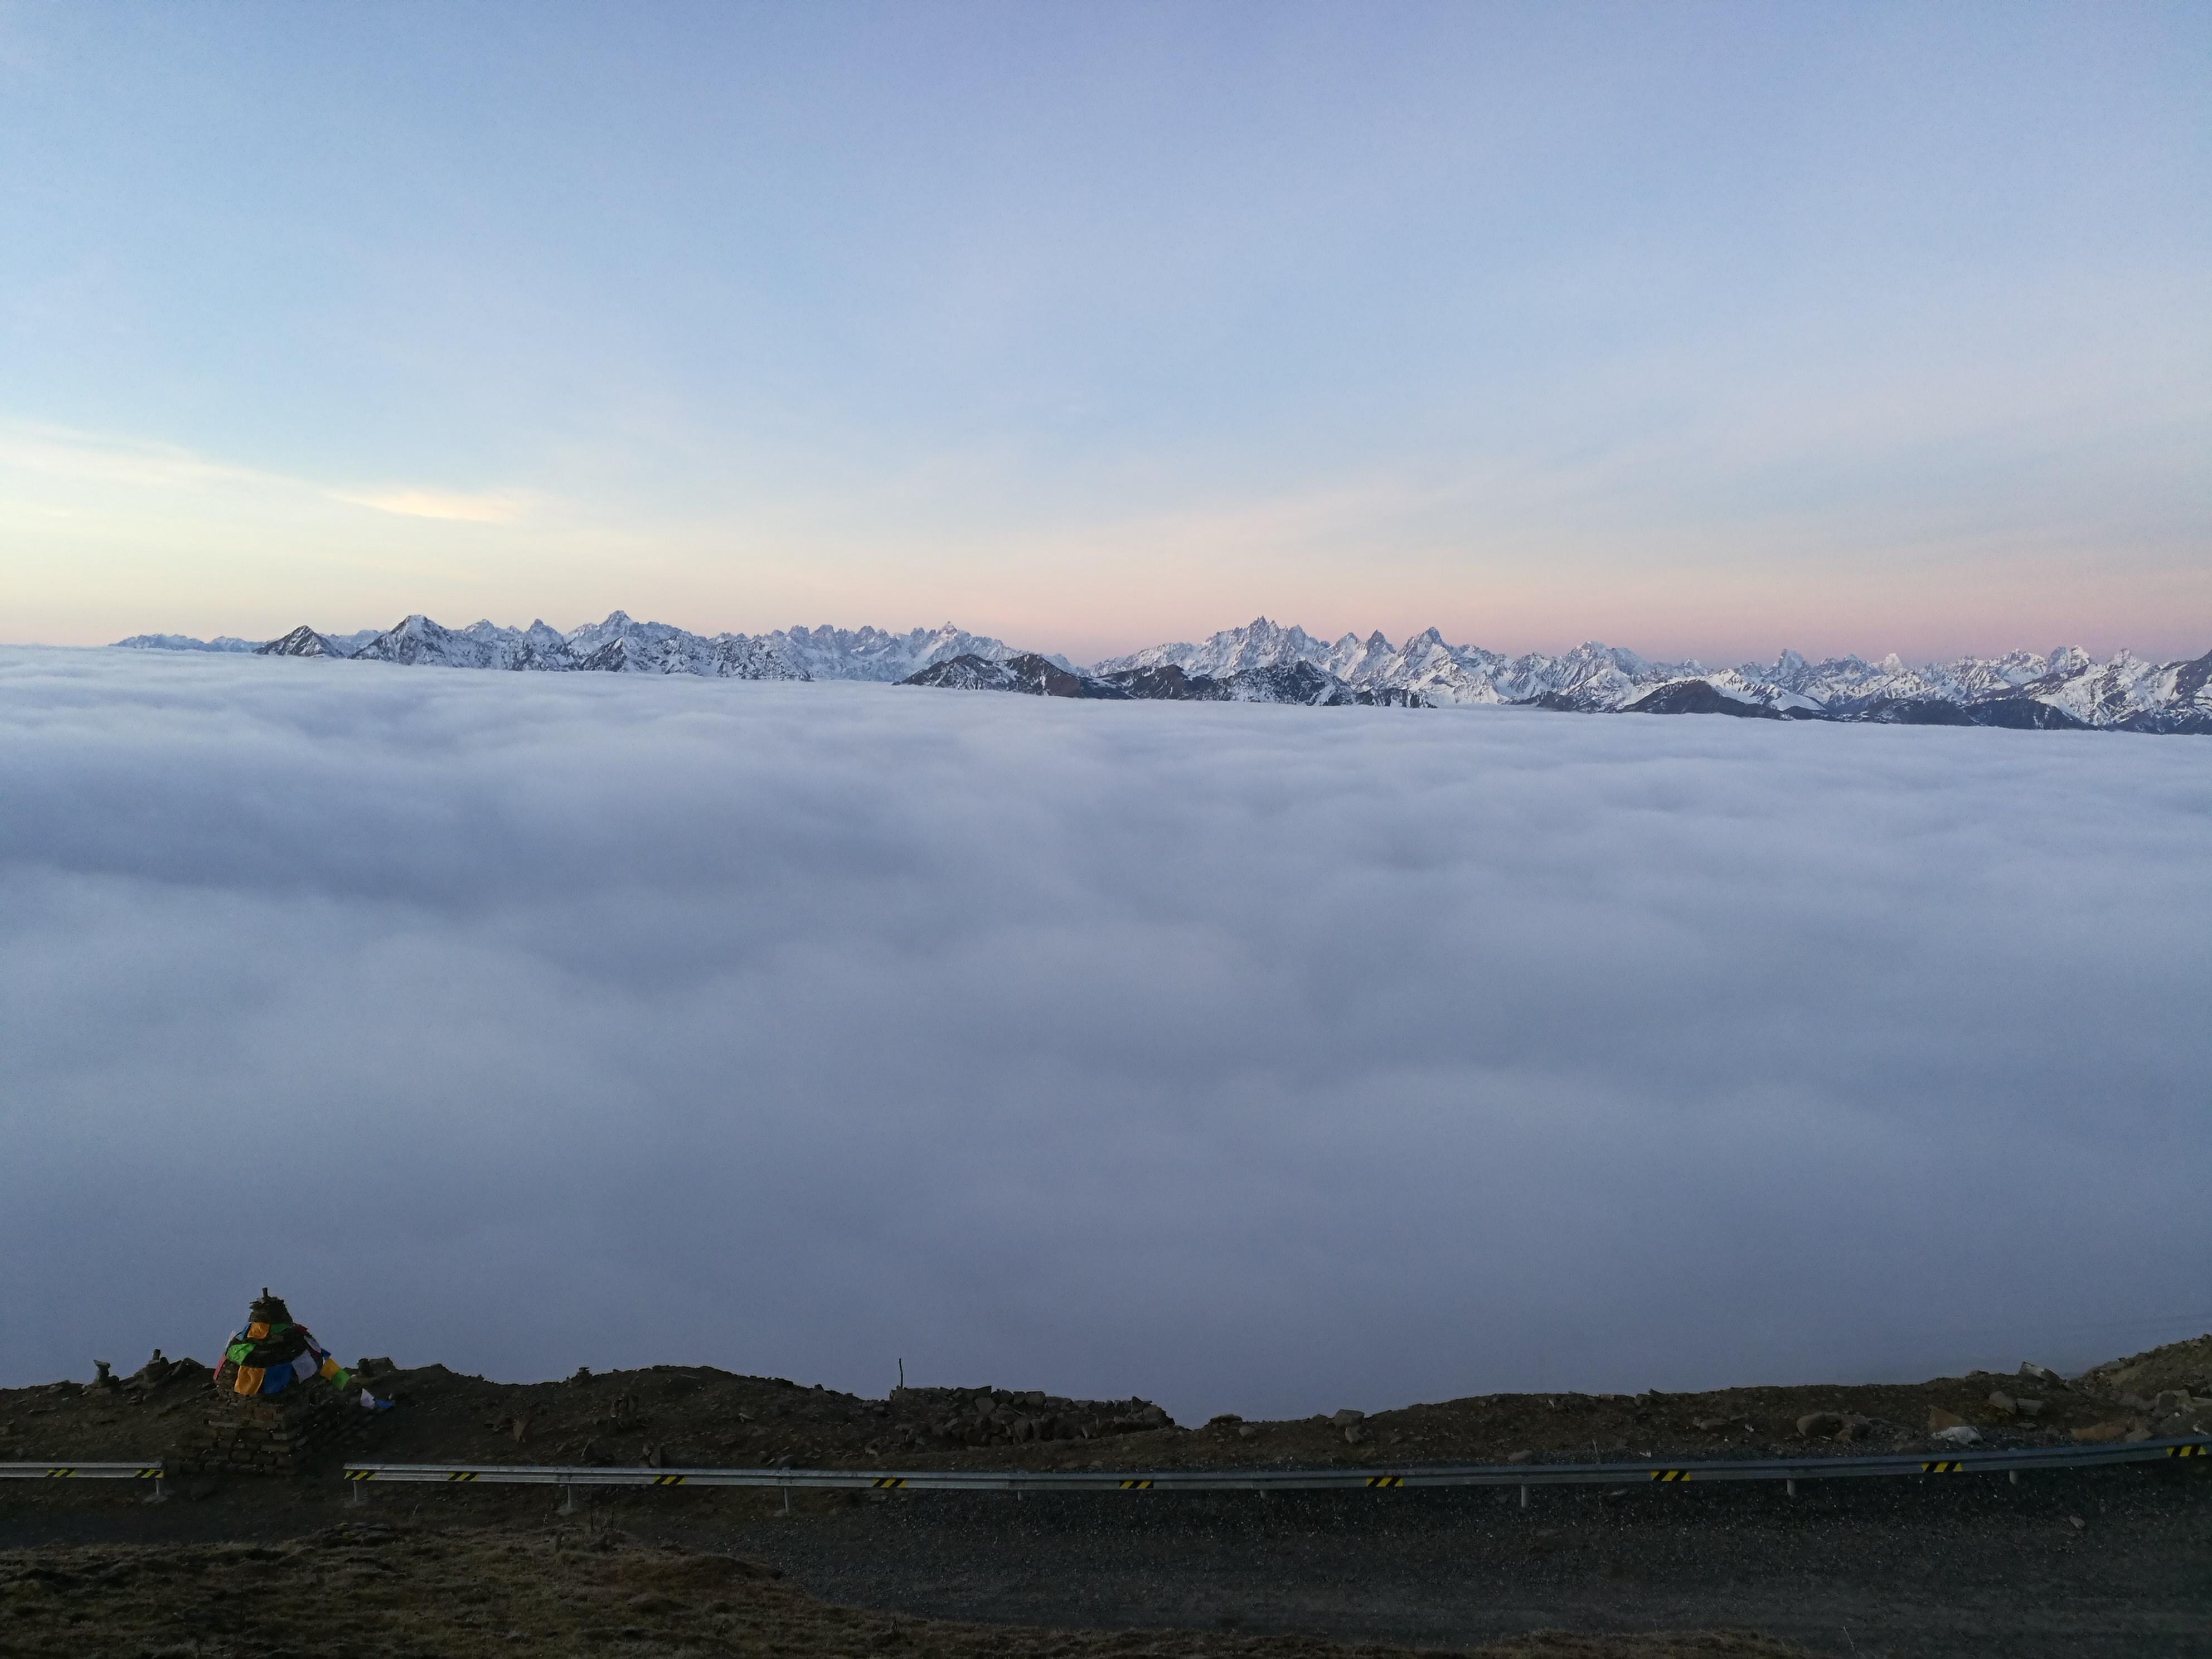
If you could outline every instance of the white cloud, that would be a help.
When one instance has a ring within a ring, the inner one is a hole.
[[[0,1139],[4,1381],[27,1382],[161,1346],[204,1356],[264,1282],[342,1347],[519,1377],[665,1360],[698,1360],[881,1391],[893,1376],[1160,1397],[1182,1416],[1322,1410],[1513,1386],[1660,1387],[2092,1358],[2174,1331],[2082,1331],[2134,1314],[2201,1315],[2212,1235],[2201,1106],[2212,877],[2201,840],[2212,793],[2195,743],[2122,737],[1437,711],[1081,704],[858,686],[708,684],[21,649],[0,652]]]
[[[0,467],[56,479],[150,490],[210,490],[285,495],[343,503],[404,516],[476,523],[507,523],[526,515],[531,503],[514,492],[445,490],[402,484],[331,488],[288,474],[231,464],[173,444],[35,423],[0,423]]]
[[[398,515],[472,523],[509,523],[524,515],[526,504],[512,495],[439,491],[403,487],[353,492],[332,491],[332,499]]]
[[[165,443],[90,434],[63,428],[21,423],[0,426],[0,466],[52,477],[151,489],[197,489],[220,485],[265,484],[278,481],[270,475],[210,459],[181,447]]]

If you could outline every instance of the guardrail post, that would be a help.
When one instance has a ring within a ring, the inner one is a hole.
[[[2018,1469],[2008,1471],[2009,1485],[2017,1486],[2021,1484],[2021,1476]]]
[[[1522,1483],[1519,1488],[1519,1497],[1520,1507],[1525,1510],[1528,1507],[1528,1488],[1526,1483]]]
[[[1796,1486],[1795,1479],[1791,1478],[1785,1480],[1786,1494],[1793,1498],[1796,1494]]]
[[[171,1496],[166,1486],[166,1474],[155,1475],[154,1489],[149,1502],[158,1504],[168,1502]]]
[[[791,1496],[791,1488],[787,1483],[783,1486],[783,1514],[787,1516],[792,1514]]]
[[[574,1483],[565,1480],[560,1483],[562,1500],[556,1512],[565,1516],[575,1513]]]
[[[348,1484],[349,1490],[349,1506],[355,1507],[362,1506],[365,1501],[363,1497],[362,1489],[366,1483],[360,1480],[349,1480]]]

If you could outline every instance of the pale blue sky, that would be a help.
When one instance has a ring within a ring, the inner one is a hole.
[[[1423,628],[1510,651],[1605,638],[1656,654],[1990,650],[2060,641],[2193,655],[2212,643],[2212,8],[2179,6],[0,6],[0,638],[94,641],[143,629],[246,632],[389,623],[404,611],[568,625],[617,606],[703,629],[945,621],[1085,656],[1272,614],[1321,630]]]

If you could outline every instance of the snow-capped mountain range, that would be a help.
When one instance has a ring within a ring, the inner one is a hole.
[[[757,635],[727,633],[707,637],[661,623],[639,623],[619,610],[603,620],[562,634],[540,620],[518,629],[481,621],[460,629],[448,629],[420,614],[411,615],[388,630],[331,636],[303,626],[273,641],[248,641],[226,636],[210,642],[175,635],[141,635],[117,642],[125,647],[332,657],[404,665],[550,672],[586,671],[689,674],[747,679],[847,679],[893,683],[940,661],[969,653],[999,661],[1019,653],[1000,640],[971,635],[952,625],[895,635],[875,629],[799,628]]]
[[[1710,669],[1697,661],[1650,662],[1631,651],[1590,642],[1565,653],[1508,656],[1474,646],[1448,644],[1434,628],[1395,646],[1379,632],[1326,641],[1261,617],[1199,642],[1172,642],[1083,667],[947,625],[901,634],[826,627],[705,636],[621,613],[562,634],[538,621],[520,630],[483,621],[455,630],[415,614],[388,630],[333,637],[303,627],[268,643],[147,634],[118,642],[127,647],[330,657],[402,665],[530,671],[677,673],[756,680],[865,680],[1122,700],[1169,698],[1425,706],[1519,704],[1580,712],[1722,713],[1742,716],[2212,733],[2212,655],[2160,664],[2124,652],[2100,664],[2078,647],[1908,665],[1893,653],[1874,662],[1854,655],[1814,663],[1787,649],[1772,663]]]

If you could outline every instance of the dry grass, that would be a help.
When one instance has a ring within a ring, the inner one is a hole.
[[[477,1659],[486,1655],[722,1656],[899,1659],[1397,1659],[1399,1649],[1338,1646],[1315,1639],[1156,1631],[1097,1632],[972,1626],[898,1617],[825,1605],[781,1581],[775,1570],[732,1558],[647,1546],[611,1529],[581,1525],[548,1532],[347,1525],[288,1545],[52,1548],[0,1553],[0,1651],[25,1659]],[[1498,1659],[1799,1659],[1802,1650],[1758,1637],[1721,1632],[1609,1637],[1538,1634],[1480,1650]]]

